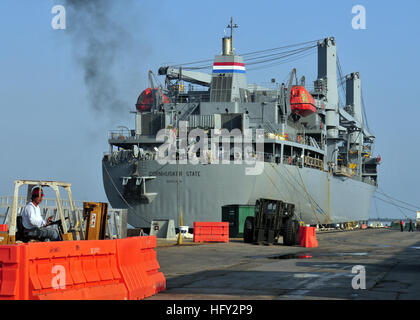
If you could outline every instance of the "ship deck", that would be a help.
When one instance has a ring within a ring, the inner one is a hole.
[[[167,290],[147,300],[278,300],[298,299],[311,300],[316,299],[373,300],[420,299],[420,279],[418,275],[420,268],[420,232],[402,232],[398,230],[380,229],[369,229],[352,231],[321,232],[316,235],[319,243],[318,248],[287,247],[282,244],[267,246],[261,246],[243,243],[242,239],[231,239],[229,243],[216,243],[196,244],[186,238],[180,246],[174,241],[158,239],[157,253],[160,269],[164,274],[167,282]],[[352,286],[352,279],[357,275],[352,273],[352,268],[358,265],[364,266],[366,273],[366,289],[355,290]],[[312,258],[298,258],[299,255],[310,255]],[[184,301],[182,305],[188,305],[188,301]]]

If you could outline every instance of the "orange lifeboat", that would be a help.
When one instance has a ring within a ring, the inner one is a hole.
[[[154,102],[153,93],[151,88],[147,88],[142,92],[138,98],[136,105],[136,109],[140,112],[152,111],[150,110],[152,109]],[[166,95],[162,93],[162,102],[165,103],[170,103],[169,99]],[[153,89],[157,92],[157,88]]]
[[[290,103],[291,107],[291,111],[300,115],[300,116],[305,117],[311,114],[316,112],[316,104],[314,99],[303,86],[293,86],[291,90]]]

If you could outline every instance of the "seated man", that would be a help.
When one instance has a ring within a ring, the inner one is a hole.
[[[49,226],[51,222],[52,217],[49,217],[46,222],[42,217],[39,205],[42,201],[43,195],[44,197],[43,191],[38,187],[32,188],[32,201],[26,205],[22,213],[22,223],[25,230],[25,235],[29,238],[43,241],[47,240],[54,241],[60,241],[61,238],[57,230],[54,226]]]

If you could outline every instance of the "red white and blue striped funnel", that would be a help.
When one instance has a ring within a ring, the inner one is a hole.
[[[238,62],[214,62],[213,67],[213,73],[244,73],[246,72],[245,65],[244,63]]]

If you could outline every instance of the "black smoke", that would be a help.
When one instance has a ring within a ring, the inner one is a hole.
[[[128,29],[129,23],[118,18],[118,10],[121,5],[127,6],[130,1],[96,0],[65,0],[66,16],[66,29],[69,34],[71,39],[74,56],[82,71],[84,80],[86,86],[90,105],[94,111],[98,111],[102,114],[115,115],[123,113],[129,108],[129,102],[134,99],[123,98],[119,92],[116,78],[112,75],[118,70],[118,63],[122,58],[131,45],[132,40]]]

